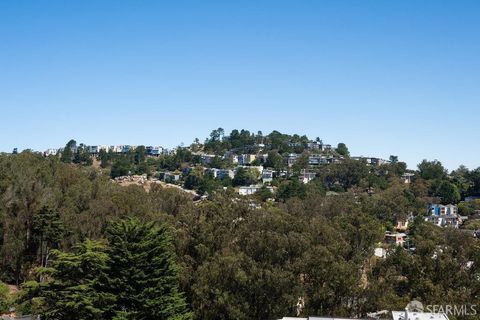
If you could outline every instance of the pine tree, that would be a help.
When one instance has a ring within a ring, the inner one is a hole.
[[[77,149],[76,148],[76,141],[72,139],[71,139],[65,146],[61,155],[61,161],[65,163],[71,163],[73,158],[73,150]]]
[[[167,231],[164,227],[157,227],[152,223],[142,223],[135,219],[129,219],[114,223],[108,231],[109,251],[109,290],[117,296],[115,319],[190,319],[192,315],[187,311],[185,299],[179,291],[177,276],[178,268],[175,262],[175,258]]]
[[[33,233],[38,243],[38,252],[40,265],[43,267],[47,267],[50,249],[58,249],[58,246],[63,237],[66,233],[65,228],[60,218],[60,213],[47,207],[43,207],[34,217],[33,222]]]
[[[51,268],[41,268],[39,272],[49,280],[45,282],[31,281],[24,286],[27,293],[27,298],[39,298],[41,302],[41,310],[36,311],[46,320],[65,320],[69,319],[88,320],[104,319],[106,312],[113,304],[114,296],[106,291],[102,285],[108,281],[105,280],[108,257],[102,244],[87,239],[85,242],[75,247],[72,253],[66,253],[55,250],[51,252],[55,255]]]

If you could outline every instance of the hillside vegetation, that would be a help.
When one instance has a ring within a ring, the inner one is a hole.
[[[480,208],[478,202],[463,202],[466,196],[478,195],[480,188],[480,169],[469,171],[465,167],[448,174],[438,161],[423,161],[410,184],[400,179],[406,170],[406,166],[397,160],[377,167],[346,158],[343,162],[323,166],[312,181],[303,185],[294,173],[279,180],[275,195],[240,197],[231,187],[208,187],[208,199],[193,202],[190,194],[153,183],[147,193],[142,186],[131,185],[125,187],[112,182],[110,172],[115,161],[125,161],[127,166],[180,169],[193,153],[190,149],[154,159],[124,156],[99,155],[104,168],[96,168],[88,161],[70,161],[54,156],[47,157],[28,151],[13,155],[0,155],[0,281],[21,287],[21,292],[13,297],[0,286],[0,307],[5,311],[12,306],[24,313],[42,313],[49,319],[70,319],[68,311],[77,315],[76,319],[150,319],[155,315],[160,319],[275,319],[295,314],[299,296],[305,300],[304,315],[360,316],[378,310],[402,310],[409,301],[416,299],[429,304],[480,304],[480,243],[466,229],[475,229],[475,214]],[[458,203],[460,213],[472,218],[463,229],[440,228],[424,221],[429,202]],[[393,231],[398,220],[413,219],[408,231],[411,250],[392,245],[386,258],[374,257],[374,249],[383,245],[385,231]],[[215,134],[201,148],[221,155],[225,142],[216,143]],[[145,266],[156,262],[161,255],[169,266],[163,274]],[[148,294],[138,288],[148,277],[159,281]],[[147,301],[169,296],[164,305],[171,306],[169,313]],[[256,141],[235,145],[232,139],[227,147],[243,148]],[[116,291],[138,299],[131,305]],[[85,312],[76,314],[69,301]],[[275,145],[268,151],[284,155],[278,149]],[[152,250],[158,253],[147,257],[143,253]],[[138,257],[127,264],[124,257]],[[156,290],[168,282],[168,289]],[[67,269],[76,263],[82,267]],[[62,296],[66,291],[75,293]]]

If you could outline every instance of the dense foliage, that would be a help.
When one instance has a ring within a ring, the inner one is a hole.
[[[154,312],[157,301],[151,298],[158,295],[167,299],[179,317],[188,317],[180,292],[184,292],[186,304],[197,319],[273,319],[297,313],[295,306],[300,296],[305,300],[304,314],[314,315],[357,316],[383,309],[403,309],[408,301],[415,298],[427,303],[479,304],[480,276],[480,248],[477,240],[463,230],[443,229],[424,222],[422,218],[430,202],[459,202],[467,196],[480,194],[480,169],[470,171],[463,167],[449,174],[439,162],[424,161],[412,182],[406,185],[399,177],[406,171],[405,164],[397,161],[378,167],[371,167],[360,161],[351,160],[322,167],[311,182],[303,185],[294,175],[278,182],[275,202],[266,201],[270,196],[264,188],[263,195],[242,198],[210,176],[193,170],[190,185],[212,190],[208,200],[193,202],[189,193],[152,184],[148,191],[137,185],[121,186],[112,182],[107,169],[89,166],[88,161],[74,162],[64,158],[46,157],[29,152],[17,154],[0,156],[0,281],[11,284],[23,285],[23,290],[38,297],[16,307],[25,312],[36,308],[52,319],[101,319],[100,313],[121,319],[148,319],[139,310]],[[383,240],[385,230],[392,230],[398,220],[412,214],[418,217],[412,225],[410,237],[417,251],[393,248],[385,259],[373,257],[374,250]],[[177,154],[155,159],[156,165],[179,169],[195,155],[181,150]],[[282,134],[273,132],[267,142],[279,148],[272,150],[271,167],[283,166],[278,155],[283,154]],[[261,136],[234,132],[228,141],[229,146],[243,148]],[[204,144],[213,151],[223,152],[223,132],[217,132]],[[480,208],[477,202],[460,202],[459,210],[473,217]],[[132,151],[129,171],[149,161]],[[255,178],[246,170],[236,174],[233,183]],[[106,154],[101,161],[110,162],[125,157]],[[163,286],[165,279],[173,280],[178,272],[178,287],[174,284]],[[171,315],[150,313],[166,320]]]
[[[71,253],[54,251],[55,258],[51,266],[38,269],[39,281],[29,281],[24,286],[26,292],[23,298],[33,314],[41,314],[44,320],[71,319],[129,319],[133,320],[162,319],[191,319],[191,315],[187,310],[185,301],[178,288],[177,267],[166,228],[157,228],[151,223],[140,223],[136,218],[115,222],[107,231],[108,246],[98,242],[87,240],[73,248]]]

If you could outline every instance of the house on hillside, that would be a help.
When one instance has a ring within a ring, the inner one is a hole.
[[[291,154],[288,154],[287,159],[287,163],[290,168],[295,162],[296,162],[298,158],[298,154],[293,153],[289,153]]]
[[[256,159],[256,155],[252,154],[242,154],[237,157],[238,161],[238,164],[243,165],[251,164]]]
[[[371,157],[355,156],[357,157],[351,157],[352,160],[361,161],[366,161],[364,162],[368,165],[374,166],[378,166],[389,163],[391,162],[388,160],[383,159],[379,158]]]
[[[54,156],[58,154],[59,150],[60,149],[46,149],[48,150],[44,151],[44,156],[46,157],[52,155]]]
[[[181,178],[181,173],[176,171],[174,172],[166,172],[160,173],[160,179],[166,182],[178,182]]]
[[[90,146],[85,147],[87,148],[87,152],[91,154],[98,154],[100,150],[100,147],[97,145],[94,145]]]
[[[270,169],[264,169],[262,173],[262,179],[263,183],[270,182],[273,180],[275,171]]]
[[[213,177],[219,179],[229,178],[233,179],[234,177],[234,171],[230,169],[224,169],[210,168],[212,169],[207,169],[207,173],[208,172],[212,173]]]
[[[458,213],[458,206],[450,204],[448,205],[435,204],[431,204],[429,208],[429,216],[425,217],[425,221],[430,222],[438,226],[443,227],[451,227],[458,228],[463,222],[467,217],[460,216]]]
[[[309,172],[308,170],[302,169],[300,174],[299,179],[302,183],[306,184],[308,183],[316,177],[316,173],[314,172]]]
[[[413,178],[415,175],[412,173],[406,173],[402,175],[401,178],[404,183],[407,184],[411,183]]]
[[[239,194],[242,195],[252,195],[259,191],[263,187],[260,185],[251,185],[249,186],[241,186],[239,189]]]
[[[313,154],[308,157],[308,161],[309,165],[318,165],[327,163],[327,157],[319,154]]]
[[[216,155],[210,154],[201,154],[200,157],[202,163],[205,164],[210,164],[212,160],[216,157]]]
[[[315,150],[323,150],[323,148],[324,146],[322,141],[309,141],[306,146],[308,148],[306,149]]]
[[[394,233],[387,231],[385,234],[384,239],[385,243],[399,246],[404,247],[407,242],[407,235],[404,233]]]
[[[163,151],[163,148],[158,146],[148,146],[145,148],[147,155],[151,156],[155,156],[156,157],[161,155]]]
[[[121,149],[121,153],[127,153],[131,150],[134,150],[135,148],[134,146],[128,145],[123,145]]]

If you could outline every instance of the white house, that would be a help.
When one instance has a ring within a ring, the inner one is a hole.
[[[262,180],[264,183],[267,182],[271,182],[273,180],[274,172],[273,170],[269,169],[264,169],[262,173]]]
[[[239,188],[239,194],[242,195],[251,195],[261,190],[262,186],[260,185],[251,185],[249,186],[243,186]],[[271,192],[273,193],[273,188],[269,186],[265,187]]]
[[[449,226],[452,227],[457,228],[468,218],[458,215],[458,208],[456,205],[448,204],[450,205],[432,204],[429,208],[429,216],[425,218],[425,221],[433,223],[438,226],[443,227]]]
[[[212,173],[214,178],[223,179],[228,177],[232,179],[234,178],[234,171],[230,169],[224,169],[210,168],[212,169],[207,169],[207,171]]]
[[[407,184],[411,183],[414,176],[414,174],[412,173],[406,173],[401,176],[402,180],[405,184]]]
[[[58,154],[59,150],[60,149],[47,149],[44,153],[45,156],[55,155],[54,156]]]
[[[302,170],[300,175],[299,178],[302,183],[306,184],[308,183],[316,177],[316,173],[314,172],[309,172],[305,170]]]
[[[159,146],[148,146],[145,148],[148,155],[153,156],[158,156],[162,154],[163,150],[163,148]]]
[[[254,194],[259,191],[262,187],[263,186],[257,185],[252,185],[250,186],[241,186],[239,189],[239,194],[242,195],[250,195]]]

